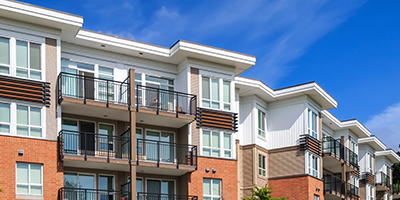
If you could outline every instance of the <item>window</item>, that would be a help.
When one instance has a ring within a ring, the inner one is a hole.
[[[29,78],[39,80],[41,80],[41,59],[40,54],[41,56],[40,47],[42,45],[29,42],[18,40],[16,42],[16,74],[18,77]]]
[[[318,123],[317,116],[314,112],[309,109],[308,112],[308,134],[312,136],[317,139],[318,139],[317,124]]]
[[[21,163],[17,163],[16,166],[17,169],[16,174],[16,193],[19,194],[43,195],[42,164]]]
[[[262,176],[266,177],[266,157],[263,155],[259,154],[259,175]]]
[[[320,200],[319,195],[314,195],[314,200],[319,200],[319,198]]]
[[[10,72],[10,40],[7,38],[0,37],[0,75],[1,73],[5,74],[9,74]]]
[[[367,198],[365,199],[370,200],[374,200],[374,187],[372,185],[368,184],[366,186],[366,194]]]
[[[231,90],[230,92],[231,85],[230,87],[231,82],[229,81],[222,80],[222,85],[220,82],[221,79],[218,78],[202,77],[202,106],[208,108],[218,109],[231,110]],[[221,94],[220,92],[221,90],[222,92]],[[222,94],[222,97],[220,97],[221,95]],[[222,103],[221,101],[222,98]]]
[[[350,139],[350,150],[357,154],[358,153],[358,149],[357,146],[358,146],[356,142],[355,143],[353,139]]]
[[[310,152],[307,152],[308,155],[306,155],[308,160],[307,163],[307,169],[308,167],[307,173],[315,177],[319,177],[319,173],[318,169],[319,163],[319,157],[316,155]]]
[[[108,82],[108,85],[106,80],[110,80],[113,81],[114,79],[114,69],[112,68],[110,68],[99,66],[99,73],[98,77],[101,79],[106,79],[104,80],[100,80],[98,84],[99,84],[99,88],[98,95],[100,100],[104,100],[106,101],[108,97],[108,100],[110,101],[114,101],[114,97],[115,91],[114,85],[112,82]]]
[[[17,135],[29,136],[38,137],[42,137],[41,118],[41,110],[42,109],[23,105],[17,105]]]
[[[0,102],[0,133],[6,133],[19,135],[24,136],[38,137],[42,137],[42,113],[41,108],[26,105],[22,105],[14,103],[10,103]]]
[[[203,181],[203,199],[206,200],[221,200],[221,180],[217,179],[208,179],[204,178]]]
[[[231,134],[215,131],[209,131],[203,130],[202,132],[203,136],[202,155],[208,156],[219,157],[225,157],[230,158],[232,155],[232,147],[231,142],[232,144]],[[220,139],[223,138],[222,140]]]
[[[366,162],[367,172],[371,172],[369,173],[373,174],[373,155],[369,153],[367,153],[366,156]]]
[[[265,113],[260,110],[258,110],[258,135],[259,135],[265,138]]]
[[[113,125],[105,124],[101,124],[100,122],[99,127],[99,134],[102,134],[98,136],[99,150],[102,151],[114,151],[114,127]]]

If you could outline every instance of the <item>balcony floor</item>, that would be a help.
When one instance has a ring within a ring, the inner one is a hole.
[[[100,169],[109,170],[122,171],[129,172],[130,169],[129,164],[129,160],[125,159],[120,159],[110,158],[108,163],[106,157],[101,157],[87,156],[87,160],[85,162],[84,156],[80,155],[76,155],[64,154],[63,163],[65,167],[77,167],[93,169]]]
[[[160,162],[159,167],[157,167],[157,163],[155,162],[144,161],[140,161],[138,166],[137,167],[137,172],[141,173],[156,174],[164,175],[166,174],[174,176],[180,176],[186,174],[186,173],[196,171],[195,166],[182,165],[179,165],[179,169],[176,168],[176,164],[172,164],[164,163]]]

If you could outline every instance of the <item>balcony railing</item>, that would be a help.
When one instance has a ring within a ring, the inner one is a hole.
[[[349,164],[358,169],[359,168],[358,161],[358,155],[351,150],[346,147],[337,140],[331,137],[325,137],[324,136],[322,145],[323,147],[323,153],[328,153],[334,155]]]
[[[145,161],[156,162],[158,167],[160,163],[172,164],[176,165],[177,169],[178,169],[180,165],[195,166],[195,169],[197,169],[197,146],[185,144],[173,143],[153,140],[137,139],[137,145],[136,149],[137,155],[137,165],[139,165],[140,161]]]
[[[340,196],[346,196],[351,198],[352,199],[357,199],[359,196],[359,188],[356,186],[348,183],[337,177],[333,175],[324,175],[324,188],[325,192],[329,192]]]
[[[69,73],[61,72],[58,77],[58,93],[59,103],[63,97],[67,97],[83,99],[86,104],[86,100],[90,100],[102,102],[106,103],[107,105],[112,104],[117,104],[130,105],[130,89],[128,81],[129,77],[122,82],[99,78],[74,74]]]
[[[60,149],[60,158],[63,158],[64,154],[77,155],[83,155],[86,161],[87,156],[103,157],[106,158],[108,163],[110,158],[127,159],[131,160],[130,147],[130,137],[100,134],[84,132],[75,131],[61,130],[59,134],[58,140]]]
[[[187,195],[182,195],[168,194],[152,193],[148,193],[138,192],[137,196],[137,200],[198,200],[198,198],[197,196]]]
[[[352,184],[346,183],[347,190],[347,194],[349,197],[349,195],[353,197],[359,197],[359,188],[356,186]]]
[[[177,118],[181,114],[195,115],[196,110],[197,106],[197,97],[196,95],[179,92],[152,87],[147,86],[137,85],[136,92],[136,97],[137,111],[141,107],[146,108],[153,109],[157,111],[157,115],[161,111],[169,112],[171,113],[175,113]]]
[[[88,189],[78,188],[64,188],[64,187],[59,189],[58,194],[58,200],[110,200],[108,199],[117,200],[130,200],[130,193],[128,192],[113,190]]]
[[[393,187],[392,191],[394,191],[391,193],[396,194],[400,194],[400,183],[396,183],[392,185],[394,186]]]
[[[387,187],[390,188],[390,177],[388,175],[381,171],[377,172],[376,173],[375,180],[376,182],[374,183],[378,184],[382,184],[382,185]]]

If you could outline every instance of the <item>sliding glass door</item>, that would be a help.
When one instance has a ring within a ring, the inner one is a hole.
[[[86,189],[95,189],[95,179],[94,175],[87,174],[73,173],[69,173],[65,172],[64,175],[64,199],[73,200],[95,200],[95,194],[93,190],[83,190]],[[67,188],[75,188],[74,190]]]
[[[174,139],[174,133],[170,132],[148,130],[147,132],[146,130],[146,159],[148,160],[166,162],[174,163],[175,161]],[[161,142],[156,142],[159,141]]]

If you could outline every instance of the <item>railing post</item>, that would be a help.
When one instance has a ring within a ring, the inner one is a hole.
[[[157,141],[157,167],[159,167],[160,159],[160,141]]]
[[[108,98],[109,92],[109,81],[108,80],[106,81],[107,87],[107,95],[106,93],[107,102],[106,105],[108,109],[109,106],[109,96]]]
[[[177,169],[179,169],[179,152],[180,148],[179,150],[179,144],[176,144],[176,155],[177,165]]]
[[[82,85],[84,100],[84,104],[86,104],[86,93],[85,89],[86,81],[86,76],[84,76],[83,79],[83,87]]]
[[[85,147],[84,151],[85,149],[85,154],[84,159],[86,162],[87,158],[87,134],[85,131],[84,136],[84,149]]]
[[[139,95],[139,87],[141,86],[137,85],[136,90],[136,110],[138,113],[139,109],[139,101],[138,103]]]
[[[136,148],[136,157],[137,167],[139,164],[139,151],[138,150],[140,141],[142,141],[140,139],[136,139],[137,142],[135,143],[137,143]]]
[[[106,138],[107,136],[107,163],[109,163],[109,156],[110,152],[109,145],[109,137],[107,134]]]
[[[158,98],[156,103],[157,109],[157,115],[159,115],[159,109],[160,105],[159,107],[160,103],[160,99],[161,101],[160,95],[160,91],[161,90],[157,89],[157,98]]]
[[[87,189],[84,189],[85,192],[84,199],[87,199]]]
[[[176,113],[176,118],[178,118],[178,113],[179,103],[179,99],[178,101],[179,97],[179,96],[177,92],[176,93],[176,103],[175,107]]]

